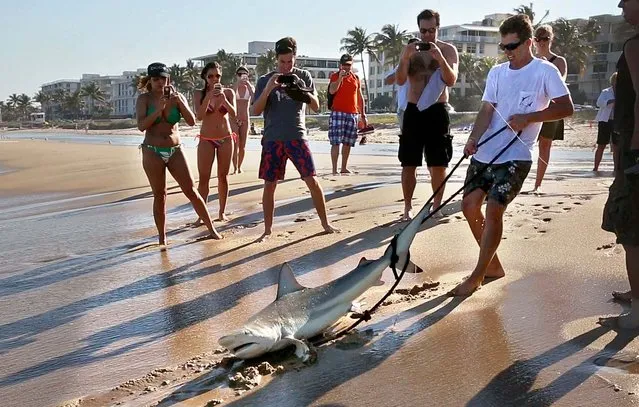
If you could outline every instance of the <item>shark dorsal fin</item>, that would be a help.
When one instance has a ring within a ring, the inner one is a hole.
[[[359,266],[365,265],[373,262],[372,260],[368,260],[366,257],[362,257],[359,262],[358,265]]]
[[[291,268],[288,263],[284,263],[280,271],[279,275],[279,279],[277,295],[276,299],[279,299],[285,295],[298,291],[305,289],[306,287],[302,286],[296,279]]]

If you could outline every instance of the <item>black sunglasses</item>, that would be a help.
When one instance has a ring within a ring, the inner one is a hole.
[[[424,28],[420,28],[419,32],[422,34],[430,33],[431,34],[435,34],[437,31],[437,27],[432,27],[434,28],[427,28],[429,29]]]
[[[506,44],[499,43],[501,44],[498,45],[500,50],[505,51],[505,50],[509,51],[513,51],[519,47],[522,43],[522,41],[517,41],[519,42],[515,42]]]

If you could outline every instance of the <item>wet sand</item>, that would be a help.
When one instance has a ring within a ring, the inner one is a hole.
[[[413,244],[412,258],[426,273],[406,276],[400,287],[406,290],[429,281],[440,283],[414,295],[394,294],[369,322],[361,325],[362,335],[318,348],[318,362],[306,367],[281,354],[251,363],[219,363],[229,355],[218,349],[217,340],[274,299],[276,276],[282,262],[289,262],[303,285],[320,285],[351,270],[362,256],[377,258],[400,227],[396,221],[402,210],[399,170],[394,157],[352,156],[353,176],[332,177],[328,155],[315,156],[331,219],[343,233],[323,236],[307,190],[291,165],[276,194],[275,238],[263,244],[254,243],[262,231],[261,184],[257,178],[258,153],[248,153],[246,173],[231,177],[230,222],[217,225],[226,237],[223,241],[193,241],[205,231],[184,226],[195,217],[192,208],[169,177],[168,221],[170,248],[159,252],[151,212],[151,198],[136,147],[96,146],[38,141],[0,142],[0,167],[13,171],[0,175],[0,362],[0,398],[5,405],[37,406],[56,405],[168,405],[203,406],[223,399],[223,405],[303,406],[428,405],[631,405],[639,402],[636,360],[639,344],[632,335],[611,331],[596,324],[598,316],[620,313],[622,307],[608,300],[610,291],[627,287],[622,249],[614,244],[614,236],[599,229],[602,207],[611,181],[609,156],[598,175],[590,172],[591,162],[552,162],[542,196],[521,195],[508,210],[503,240],[499,253],[508,277],[489,283],[467,300],[452,299],[443,295],[473,269],[478,249],[455,201],[445,209],[446,218],[428,222]],[[421,170],[415,203],[420,206],[429,195],[428,177]],[[388,283],[365,294],[367,305],[379,299],[392,280],[390,271],[383,278]],[[466,170],[464,164],[447,188],[448,194],[460,187]],[[269,368],[247,369],[264,361],[284,371],[271,373]],[[212,188],[209,209],[216,213],[216,188]],[[194,170],[195,149],[187,149],[187,156]],[[530,189],[535,178],[530,175],[524,189]]]

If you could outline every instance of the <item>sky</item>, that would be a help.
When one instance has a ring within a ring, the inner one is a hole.
[[[4,40],[0,50],[0,100],[6,100],[11,93],[34,95],[42,84],[60,79],[79,79],[83,73],[96,73],[104,75],[119,75],[122,71],[144,68],[151,62],[160,61],[170,65],[174,63],[185,64],[186,59],[214,53],[221,49],[231,52],[247,52],[248,42],[257,40],[272,41],[291,35],[298,41],[298,54],[319,57],[340,57],[340,40],[349,29],[359,25],[371,33],[379,31],[384,24],[399,24],[401,29],[416,30],[416,16],[424,7],[440,11],[442,26],[480,21],[487,13],[508,12],[522,4],[529,4],[529,0],[438,0],[424,1],[352,0],[341,2],[273,0],[269,1],[157,0],[150,1],[126,0],[89,1],[85,0],[23,0],[4,2],[0,16],[0,35]],[[534,9],[539,17],[550,9],[550,18],[581,18],[603,14],[620,14],[616,0],[545,0],[534,2]]]

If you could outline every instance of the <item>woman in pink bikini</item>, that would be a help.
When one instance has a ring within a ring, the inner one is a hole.
[[[249,72],[246,67],[242,66],[236,70],[236,81],[234,87],[236,94],[237,113],[233,125],[233,130],[238,134],[238,140],[234,144],[233,159],[234,173],[242,173],[242,165],[245,155],[245,151],[250,123],[249,109],[254,93],[254,88],[249,80]]]
[[[228,175],[233,153],[233,142],[237,136],[232,132],[229,117],[234,117],[236,113],[235,100],[235,92],[229,88],[223,88],[220,82],[222,70],[220,65],[215,62],[210,62],[203,69],[201,75],[205,82],[204,89],[195,91],[193,103],[196,111],[196,118],[202,122],[200,131],[197,155],[197,161],[199,177],[198,191],[203,199],[207,203],[210,188],[209,184],[211,175],[212,166],[217,155],[218,194],[220,203],[218,221],[227,220],[225,212],[228,195]]]

